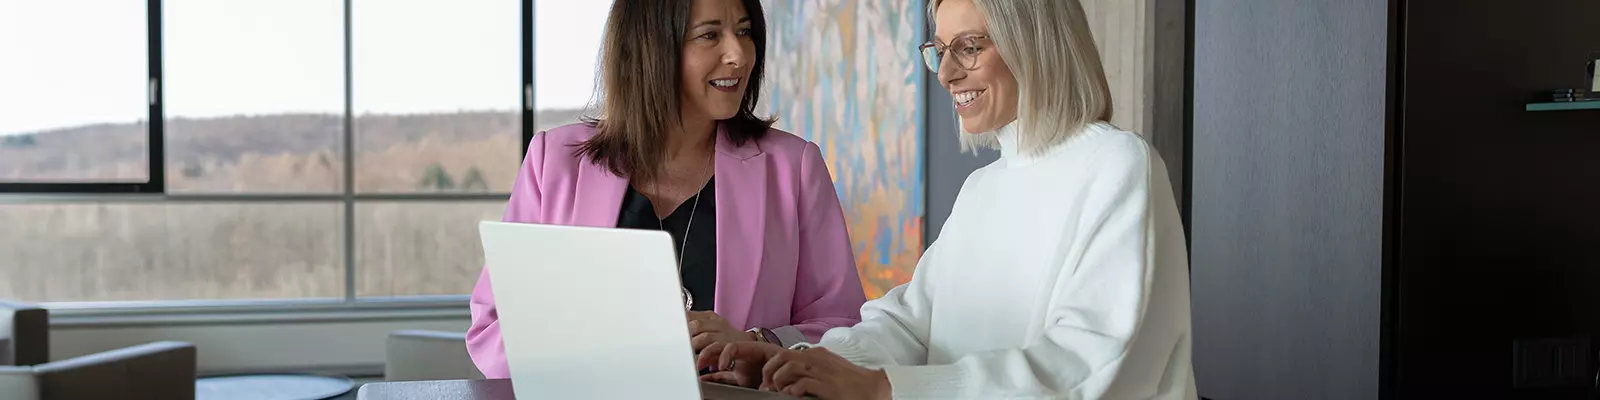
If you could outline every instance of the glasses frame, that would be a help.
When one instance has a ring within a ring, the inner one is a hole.
[[[935,41],[929,41],[919,46],[918,50],[924,60],[924,66],[934,73],[938,73],[944,59],[948,57],[951,45],[939,43]],[[982,41],[989,40],[989,34],[967,34],[955,38],[950,42],[959,43],[978,48],[976,52],[970,55],[970,61],[962,63],[962,55],[955,56],[956,66],[968,71],[978,69],[977,57],[989,48],[977,45]],[[929,49],[934,50],[931,54]]]

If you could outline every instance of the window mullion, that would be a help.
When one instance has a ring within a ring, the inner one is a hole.
[[[356,226],[354,195],[355,157],[354,147],[353,106],[352,27],[352,0],[344,0],[344,44],[343,48],[344,62],[344,125],[343,129],[344,165],[343,193],[345,284],[345,301],[353,303],[356,299]]]
[[[521,144],[522,150],[516,162],[520,162],[525,157],[534,132],[536,113],[535,95],[534,46],[534,39],[535,31],[534,20],[535,8],[533,0],[522,0],[521,22],[522,82],[522,109]]]
[[[165,164],[165,133],[163,74],[162,5],[161,0],[147,0],[147,27],[148,102],[147,179],[147,185],[135,192],[144,193],[166,193],[164,168]]]

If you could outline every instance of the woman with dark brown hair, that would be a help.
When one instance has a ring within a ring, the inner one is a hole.
[[[534,135],[503,219],[512,222],[665,230],[674,238],[693,346],[696,353],[713,342],[760,341],[784,346],[818,340],[828,328],[857,324],[865,297],[856,271],[841,206],[817,145],[789,133],[770,128],[771,121],[755,116],[765,58],[766,26],[759,0],[616,0],[609,14],[602,53],[600,116]],[[466,336],[470,355],[487,378],[505,378],[509,375],[487,268],[471,296],[472,325]]]

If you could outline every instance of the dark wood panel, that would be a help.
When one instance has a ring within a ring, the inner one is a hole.
[[[1512,341],[1517,339],[1600,335],[1600,111],[1526,112],[1523,105],[1534,91],[1584,85],[1583,64],[1590,52],[1600,51],[1600,0],[1544,0],[1474,2],[1413,0],[1405,2],[1401,196],[1402,233],[1398,240],[1399,315],[1395,347],[1398,364],[1394,378],[1402,398],[1583,398],[1588,388],[1518,390],[1512,388]]]

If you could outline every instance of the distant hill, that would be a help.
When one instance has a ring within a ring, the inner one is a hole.
[[[0,178],[47,178],[144,179],[143,165],[145,158],[147,123],[139,122],[123,124],[97,124],[7,137],[0,145]]]
[[[342,188],[343,118],[332,114],[286,114],[280,115],[168,119],[164,143],[169,186],[176,191],[237,191],[302,192],[333,191]],[[513,111],[468,111],[453,113],[396,115],[380,114],[358,115],[354,121],[358,189],[376,191],[444,190],[436,183],[426,185],[424,175],[446,173],[459,177],[474,176],[488,185],[469,185],[475,190],[508,191],[520,154],[520,114]],[[0,179],[55,180],[144,180],[148,126],[147,122],[79,126],[5,137],[0,143]],[[579,120],[580,110],[550,110],[539,113],[535,129],[542,130]]]

